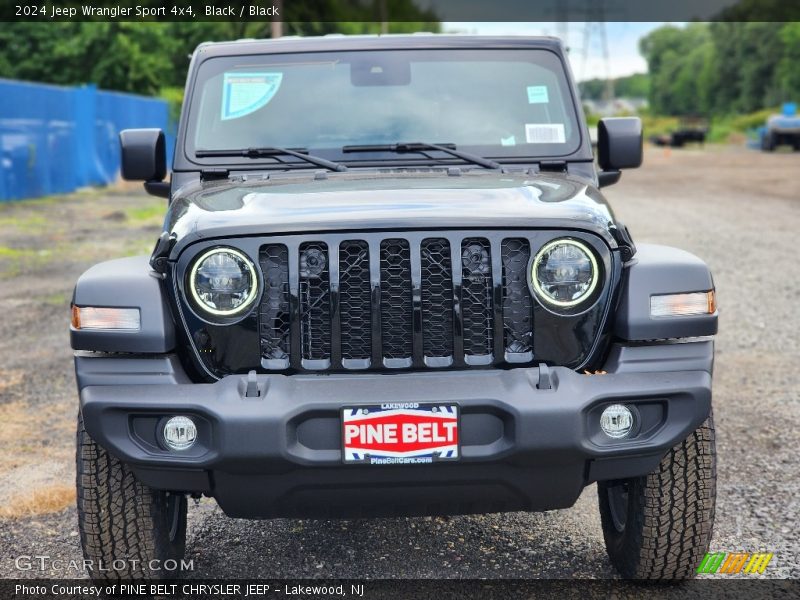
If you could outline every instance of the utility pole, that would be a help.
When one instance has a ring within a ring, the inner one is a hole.
[[[283,0],[274,0],[273,5],[277,10],[279,16],[277,18],[273,18],[270,25],[270,38],[278,38],[283,36],[283,12],[284,4]]]
[[[388,34],[389,30],[388,14],[387,7],[387,0],[379,0],[380,22],[380,28],[381,34]]]
[[[555,0],[556,2],[555,13],[557,21],[557,34],[566,48],[569,49],[569,0]]]
[[[604,84],[603,100],[610,101],[615,98],[614,82],[611,76],[610,61],[610,57],[605,19],[605,0],[598,0],[588,12],[593,16],[599,20],[595,22],[586,22],[584,26],[584,32],[582,54],[581,79],[586,79],[586,67],[591,44],[592,32],[596,31],[599,35],[603,60],[605,85]]]

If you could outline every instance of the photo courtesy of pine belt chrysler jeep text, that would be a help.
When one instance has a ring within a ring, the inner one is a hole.
[[[691,578],[710,543],[715,501],[715,452],[710,388],[718,317],[711,274],[701,259],[675,248],[635,243],[599,190],[642,162],[642,130],[637,118],[606,118],[599,123],[596,156],[562,43],[552,38],[414,35],[283,39],[201,44],[192,56],[169,182],[163,132],[151,129],[122,131],[122,175],[167,200],[164,227],[151,256],[110,260],[86,270],[75,286],[70,330],[80,397],[77,458],[80,534],[87,560],[163,560],[184,556],[188,497],[212,496],[227,515],[242,518],[391,516],[551,510],[573,506],[584,487],[596,481],[603,532],[612,564],[625,578]],[[123,577],[159,576],[146,570],[114,574]]]

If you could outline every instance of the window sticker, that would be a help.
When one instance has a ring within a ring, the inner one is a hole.
[[[505,137],[500,139],[502,147],[503,146],[515,146],[516,144],[516,140],[514,135],[510,135],[509,137]]]
[[[275,95],[280,87],[283,75],[282,73],[250,73],[237,72],[233,73],[224,73],[222,103],[222,109],[221,120],[227,120],[239,118],[250,114],[266,105]]]
[[[536,144],[566,143],[565,132],[565,127],[563,123],[556,124],[526,124],[525,127],[527,143]]]
[[[527,89],[528,100],[529,104],[540,104],[549,102],[548,88],[544,84],[539,86],[528,86]]]

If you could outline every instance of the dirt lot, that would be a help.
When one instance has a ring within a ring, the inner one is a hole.
[[[800,154],[769,155],[737,149],[649,151],[644,168],[624,175],[621,183],[607,191],[620,217],[628,224],[636,240],[680,246],[706,259],[714,272],[721,314],[715,377],[715,404],[719,460],[718,508],[712,549],[722,551],[768,551],[776,554],[764,576],[800,578],[800,464],[796,455],[800,444],[800,320],[796,306],[800,291],[800,269],[796,240],[800,227],[800,199],[794,174],[800,167]],[[96,190],[60,198],[0,205],[0,535],[0,577],[36,576],[42,573],[15,571],[14,557],[41,553],[64,559],[80,559],[73,488],[73,446],[76,396],[67,331],[69,298],[76,277],[93,262],[116,256],[149,252],[159,229],[162,201],[132,190]],[[237,521],[226,518],[211,500],[190,508],[188,551],[196,566],[195,576],[312,577],[613,577],[603,546],[594,486],[589,487],[571,510],[550,513],[355,521]]]

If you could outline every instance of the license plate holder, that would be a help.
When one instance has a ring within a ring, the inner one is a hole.
[[[460,407],[453,403],[425,403],[407,402],[346,406],[341,411],[343,460],[344,464],[375,465],[408,465],[458,461],[461,455],[460,440]]]

